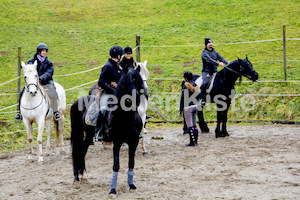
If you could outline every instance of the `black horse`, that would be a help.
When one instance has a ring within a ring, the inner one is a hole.
[[[114,158],[113,171],[113,175],[111,183],[111,189],[110,194],[116,194],[116,190],[118,173],[120,167],[119,162],[119,155],[120,149],[123,143],[127,143],[129,147],[128,182],[130,189],[137,189],[133,183],[133,173],[135,153],[139,140],[139,135],[142,129],[142,121],[138,113],[137,108],[140,102],[140,95],[144,95],[143,93],[144,89],[143,82],[139,74],[136,70],[130,69],[128,71],[124,72],[118,84],[115,95],[114,104],[110,104],[108,118],[107,122],[109,128],[108,137],[113,143],[113,154]],[[74,174],[74,182],[80,181],[79,176],[82,175],[82,180],[85,180],[84,173],[86,169],[85,162],[85,156],[94,136],[94,127],[85,124],[85,115],[89,105],[96,98],[93,96],[88,96],[78,99],[71,107],[71,136],[72,154]]]
[[[228,110],[235,93],[234,87],[235,83],[239,77],[244,76],[253,81],[258,80],[258,73],[254,70],[252,65],[246,56],[246,59],[239,59],[231,62],[221,70],[216,73],[214,80],[212,89],[206,97],[206,103],[217,103],[217,126],[215,130],[216,137],[222,137],[229,136],[226,126],[227,120],[227,116]],[[202,132],[209,132],[206,122],[204,120],[203,113],[202,109],[198,109],[199,126]],[[198,79],[203,79],[199,78],[195,81],[199,83]]]

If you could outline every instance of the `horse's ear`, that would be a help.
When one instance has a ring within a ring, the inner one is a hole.
[[[238,56],[238,62],[240,63],[242,61]]]
[[[144,61],[144,65],[146,68],[147,62],[147,60]]]
[[[33,66],[37,68],[37,61],[36,59],[33,65],[35,65]]]
[[[21,64],[21,68],[25,67],[25,64],[22,60]]]
[[[247,55],[246,56],[246,60],[249,61]]]
[[[139,73],[141,70],[141,66],[139,64],[136,69]]]

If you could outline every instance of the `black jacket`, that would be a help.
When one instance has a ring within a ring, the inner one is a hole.
[[[118,63],[109,58],[108,62],[106,63],[102,69],[99,79],[98,84],[104,91],[110,94],[112,94],[114,93],[114,89],[107,85],[111,83],[111,82],[115,82],[118,83],[122,74],[122,70],[123,71],[119,66]]]
[[[206,72],[211,73],[217,72],[217,67],[219,63],[218,61],[225,63],[223,64],[228,64],[228,61],[220,55],[220,53],[213,49],[211,51],[206,48],[202,51],[202,54],[201,54],[203,65],[202,72]]]
[[[37,69],[40,81],[41,80],[41,85],[46,85],[52,83],[53,79],[54,67],[51,61],[46,57],[46,59],[41,63],[37,58],[38,53],[36,53],[33,58],[27,61],[27,64],[33,64],[37,59],[38,66],[37,64]]]
[[[120,65],[123,69],[124,70],[126,68],[134,68],[134,64],[135,62],[132,57],[129,59],[128,59],[124,56],[121,62],[120,61]]]

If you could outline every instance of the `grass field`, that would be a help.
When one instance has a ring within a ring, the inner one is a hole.
[[[81,1],[77,0],[51,1],[29,0],[2,0],[0,7],[0,84],[17,77],[18,47],[22,47],[22,58],[25,62],[33,56],[38,43],[43,42],[49,46],[48,58],[55,64],[55,75],[62,75],[87,70],[102,65],[107,61],[109,49],[113,45],[128,46],[135,47],[135,35],[141,35],[141,61],[148,60],[150,73],[149,88],[150,97],[159,93],[163,99],[171,98],[169,94],[161,93],[179,93],[182,76],[183,72],[188,70],[194,73],[201,73],[201,52],[204,47],[204,38],[209,37],[213,39],[216,49],[228,60],[233,60],[247,56],[260,76],[260,82],[256,83],[244,82],[236,87],[238,94],[299,94],[300,76],[299,64],[300,57],[299,40],[287,40],[287,80],[299,82],[275,83],[267,83],[262,81],[284,81],[282,40],[258,43],[234,44],[229,43],[265,40],[282,38],[282,26],[286,25],[286,38],[300,38],[300,2],[296,0],[261,0],[240,1],[218,0],[187,0],[183,1],[151,0],[113,1],[95,0]],[[255,107],[252,111],[230,110],[229,120],[281,120],[300,121],[299,107],[300,97],[296,96],[278,97],[272,96],[254,98],[249,100]],[[90,72],[72,76],[54,77],[66,89],[98,79],[101,69]],[[17,99],[16,94],[2,95],[9,93],[17,93],[17,81],[0,86],[0,109],[15,104]],[[3,111],[0,115],[0,120],[4,124],[0,127],[1,133],[14,131],[23,129],[23,125],[13,121],[15,107]],[[166,105],[159,105],[153,100],[152,104],[160,108],[160,112],[170,120],[180,120],[178,113],[178,94],[173,94],[169,110],[165,109]],[[1,149],[16,148],[10,143],[21,144],[26,144],[24,131],[2,136],[0,142]],[[79,97],[86,95],[90,86],[67,91],[67,104],[71,104]],[[209,110],[204,112],[207,120],[215,120],[215,113]],[[161,120],[152,110],[148,112],[153,116],[152,120]],[[164,45],[192,45],[181,47],[160,47]],[[239,98],[235,101],[237,106],[243,101],[248,100]],[[175,80],[156,80],[152,78],[166,78]],[[67,135],[70,127],[67,123],[66,128]]]

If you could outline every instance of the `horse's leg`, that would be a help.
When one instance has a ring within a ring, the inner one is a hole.
[[[65,152],[64,147],[64,138],[63,134],[64,128],[64,116],[65,115],[61,114],[61,119],[59,121],[55,121],[55,125],[56,137],[56,147],[59,147],[60,145],[60,153],[64,153]],[[59,144],[59,140],[60,138],[60,142]]]
[[[201,132],[209,132],[209,129],[206,122],[204,121],[203,110],[198,110],[197,116],[198,114],[199,125]]]
[[[223,116],[222,129],[222,134],[225,136],[229,136],[229,134],[228,134],[226,125],[227,123],[227,119],[228,109],[227,109],[223,112]]]
[[[136,187],[133,182],[134,170],[133,172],[135,161],[135,154],[138,143],[138,141],[133,141],[128,144],[129,146],[129,152],[128,150],[129,156],[128,169],[127,176],[128,174],[128,178],[127,180],[130,190],[135,190],[136,188]]]
[[[46,155],[48,156],[50,151],[51,145],[51,136],[52,134],[51,123],[50,119],[46,120],[45,119],[45,123],[47,135],[47,142],[46,151]]]
[[[38,118],[37,117],[38,131],[38,135],[37,140],[39,148],[39,157],[38,162],[40,163],[44,161],[43,158],[42,142],[43,138],[43,134],[45,123],[45,118],[46,117],[42,116]]]
[[[220,137],[224,137],[224,136],[221,131],[220,128],[220,126],[223,120],[223,115],[224,111],[217,111],[217,126],[215,130],[215,134],[216,138]]]
[[[33,132],[32,123],[30,122],[29,121],[27,118],[24,118],[23,121],[24,125],[26,128],[27,133],[27,137],[29,148],[29,154],[27,159],[28,161],[32,161],[33,153],[33,147],[32,143],[33,137]]]
[[[123,142],[120,142],[114,141],[113,144],[114,145],[113,148],[114,163],[113,164],[113,172],[111,181],[110,188],[111,189],[109,194],[116,194],[117,181],[118,177],[118,172],[120,167],[119,162],[119,156],[120,150],[122,143]]]
[[[140,140],[141,140],[141,144],[143,152],[143,155],[148,155],[148,152],[145,146],[144,139],[144,134],[148,132],[146,128],[145,129],[146,118],[146,114],[147,104],[145,104],[147,103],[143,104],[138,107],[138,111],[142,121],[142,125],[143,125],[141,133],[140,133],[142,137]],[[147,101],[145,97],[143,98],[145,99],[140,100],[143,102]]]

